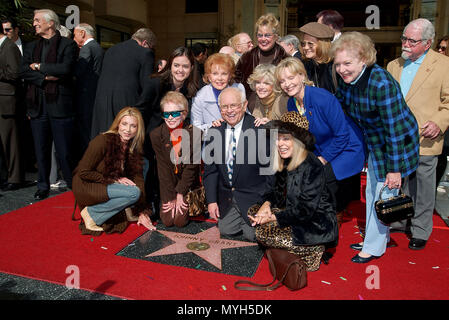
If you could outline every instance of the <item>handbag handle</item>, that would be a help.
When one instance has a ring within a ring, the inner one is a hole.
[[[379,197],[378,200],[381,201],[382,201],[382,197],[381,197],[383,192],[386,187],[388,187],[388,185],[384,185],[381,189],[379,193]],[[399,189],[399,191],[398,195],[399,195],[403,194],[402,189]]]
[[[234,283],[234,287],[237,289],[241,290],[254,291],[272,291],[276,289],[280,286],[281,286],[291,267],[296,264],[300,265],[301,264],[297,261],[293,261],[289,264],[281,278],[277,283],[273,285],[273,284],[276,280],[276,270],[273,263],[271,256],[267,255],[268,260],[270,265],[273,265],[274,275],[273,274],[273,279],[270,283],[264,284],[260,284],[253,282],[245,280],[239,280]],[[252,286],[239,286],[242,284],[247,284]]]

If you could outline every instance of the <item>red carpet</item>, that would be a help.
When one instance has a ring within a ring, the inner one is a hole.
[[[233,288],[233,283],[242,277],[171,266],[116,256],[115,254],[146,231],[134,223],[121,235],[103,235],[99,237],[82,236],[78,229],[78,223],[71,220],[74,200],[71,191],[61,195],[0,216],[0,272],[7,273],[64,285],[74,266],[79,268],[81,289],[129,299],[225,300],[295,300],[382,300],[449,299],[449,229],[438,215],[434,215],[434,229],[425,250],[413,251],[407,248],[408,240],[404,234],[391,234],[398,247],[388,249],[383,257],[368,264],[353,264],[349,259],[357,253],[349,248],[349,244],[360,241],[356,226],[363,215],[363,204],[356,202],[351,205],[352,215],[347,217],[341,228],[339,245],[329,265],[322,265],[319,271],[308,273],[308,286],[301,291],[291,292],[283,287],[273,292],[253,292],[239,291]],[[264,284],[271,280],[267,262],[264,258],[252,280]],[[376,274],[378,282],[373,281]]]

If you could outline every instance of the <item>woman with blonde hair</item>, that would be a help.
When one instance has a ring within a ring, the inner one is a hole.
[[[214,121],[220,120],[222,118],[218,102],[218,97],[223,90],[228,87],[235,87],[243,91],[245,90],[242,84],[234,82],[235,72],[235,65],[233,60],[229,55],[222,53],[217,53],[208,57],[204,65],[205,71],[203,79],[207,85],[200,89],[193,99],[191,111],[191,121],[193,125],[205,131],[213,125]]]
[[[255,33],[257,40],[257,46],[242,55],[236,67],[236,81],[243,84],[245,88],[250,112],[254,111],[250,108],[254,106],[254,101],[256,98],[256,94],[251,89],[247,81],[256,66],[260,64],[271,64],[276,65],[283,59],[289,56],[281,46],[277,42],[280,31],[280,24],[276,17],[271,13],[269,13],[260,17],[255,24]]]
[[[100,134],[92,140],[73,174],[73,192],[81,211],[82,222],[80,228],[84,234],[98,234],[103,231],[110,232],[123,232],[127,225],[126,219],[136,221],[151,230],[154,228],[148,215],[149,212],[146,207],[142,164],[143,160],[143,145],[145,134],[143,118],[139,110],[133,107],[125,107],[118,113],[108,131]],[[138,219],[132,218],[137,215]]]
[[[189,219],[188,211],[191,204],[186,197],[189,191],[192,191],[200,187],[200,165],[194,163],[193,151],[194,127],[187,122],[186,118],[188,111],[188,101],[180,92],[170,91],[161,99],[161,111],[164,122],[150,133],[151,143],[156,155],[157,166],[161,200],[160,217],[165,226],[170,227],[174,225],[178,227],[183,227],[188,223]],[[202,138],[199,133],[197,138]],[[187,146],[187,150],[183,149]]]
[[[305,263],[308,271],[315,271],[319,269],[326,244],[334,242],[338,237],[338,229],[335,211],[329,191],[326,187],[326,175],[324,167],[312,151],[315,143],[313,135],[307,130],[309,125],[307,119],[296,112],[288,112],[283,115],[280,120],[273,120],[267,125],[270,130],[277,130],[278,135],[272,163],[275,171],[275,182],[270,191],[263,196],[262,205],[257,204],[251,207],[248,213],[249,219],[256,228],[255,233],[257,241],[266,247],[285,249],[292,253],[299,255]]]
[[[352,244],[351,248],[360,252],[351,259],[353,263],[366,263],[385,254],[390,238],[389,226],[382,223],[377,217],[375,209],[375,202],[381,198],[385,199],[397,195],[402,185],[402,179],[415,172],[418,166],[419,152],[419,131],[417,121],[405,101],[398,83],[388,72],[376,64],[376,52],[373,41],[367,36],[358,32],[343,33],[340,38],[333,43],[331,50],[336,71],[339,75],[338,90],[336,96],[346,113],[362,128],[367,149],[366,215],[366,225],[364,242]],[[379,193],[384,186],[388,186],[380,196]]]
[[[311,86],[304,66],[298,58],[290,57],[280,62],[275,71],[278,86],[290,97],[287,106],[288,111],[294,111],[306,117],[310,124],[309,130],[315,137],[316,141],[314,153],[325,167],[328,180],[328,186],[331,190],[334,197],[337,212],[344,210],[350,200],[347,187],[352,177],[360,173],[363,168],[365,158],[364,154],[363,135],[355,123],[348,117],[344,113],[338,100],[327,90]]]
[[[253,109],[252,115],[256,118],[255,125],[257,126],[265,124],[271,120],[279,119],[287,110],[287,106],[288,96],[284,94],[279,88],[276,88],[276,80],[274,74],[275,70],[275,66],[270,64],[259,64],[254,70],[254,71],[248,79],[248,83],[250,87],[257,95]]]
[[[323,24],[316,22],[310,22],[300,28],[301,34],[300,50],[307,73],[308,77],[313,83],[317,87],[323,88],[334,94],[335,92],[335,86],[332,79],[332,62],[329,54],[334,33],[331,28]]]

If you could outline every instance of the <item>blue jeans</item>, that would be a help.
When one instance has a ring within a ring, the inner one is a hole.
[[[378,181],[375,175],[372,162],[372,156],[370,153],[368,160],[368,164],[366,192],[366,225],[364,242],[362,251],[375,256],[380,256],[384,254],[388,241],[389,243],[390,237],[389,226],[384,224],[378,220],[374,205],[379,198],[379,193],[384,184],[384,181]],[[399,193],[399,189],[389,189],[387,186],[382,193],[382,200],[394,196],[395,196]]]
[[[107,186],[107,192],[109,197],[108,201],[91,206],[87,207],[87,211],[96,224],[100,225],[107,221],[107,220],[121,211],[126,208],[131,206],[139,200],[141,192],[137,186],[131,186],[115,183]]]

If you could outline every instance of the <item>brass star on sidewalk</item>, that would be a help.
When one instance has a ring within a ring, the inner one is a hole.
[[[221,270],[222,270],[221,250],[223,249],[244,247],[251,246],[257,246],[257,243],[224,239],[220,238],[219,228],[213,227],[196,234],[189,234],[174,232],[158,230],[157,231],[174,241],[175,243],[152,253],[145,257],[149,257],[174,254],[191,252],[195,254]]]

